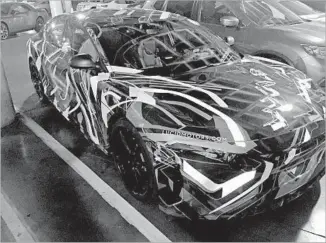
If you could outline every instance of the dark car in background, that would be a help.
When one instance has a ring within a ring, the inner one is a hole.
[[[303,21],[299,16],[295,14],[284,6],[280,4],[278,0],[187,0],[180,1],[168,0],[149,0],[144,4],[143,8],[162,10],[182,15],[197,21],[211,30],[216,34],[224,38],[233,37],[235,41],[234,48],[240,52],[271,59],[291,65],[304,72],[323,88],[325,88],[325,23]]]
[[[325,0],[299,0],[302,2],[316,10],[323,12],[325,12],[326,4]]]
[[[260,57],[242,56],[233,50],[220,38],[194,21],[178,15],[160,11],[139,9],[115,10],[94,9],[86,12],[58,16],[49,21],[40,33],[32,37],[28,43],[28,59],[32,81],[41,100],[52,103],[69,122],[73,123],[84,133],[86,137],[106,153],[113,153],[114,162],[129,192],[136,198],[143,201],[155,199],[161,202],[161,209],[167,212],[181,215],[190,219],[204,218],[209,219],[241,217],[247,214],[257,214],[271,207],[279,207],[303,194],[305,190],[325,173],[324,157],[325,153],[325,95],[318,89],[314,89],[304,73],[288,65]]]
[[[1,39],[4,40],[8,38],[12,34],[29,30],[34,30],[38,32],[49,18],[47,11],[42,9],[36,9],[30,5],[25,3],[7,2],[0,4],[1,14]]]
[[[325,12],[319,11],[305,4],[300,1],[296,0],[281,0],[278,2],[299,16],[305,20],[310,21],[316,21],[325,22]],[[325,1],[324,5],[326,3]]]

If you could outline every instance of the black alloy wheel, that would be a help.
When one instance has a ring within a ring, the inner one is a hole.
[[[31,79],[34,86],[36,92],[39,97],[39,100],[44,104],[48,104],[50,103],[44,92],[44,88],[42,82],[40,74],[34,62],[30,62],[30,69]]]
[[[43,26],[44,24],[44,19],[42,17],[38,17],[36,20],[35,29],[36,32],[39,32]]]
[[[119,172],[128,191],[137,199],[141,201],[151,201],[156,198],[157,188],[154,176],[153,161],[153,156],[146,147],[145,143],[136,129],[130,122],[125,119],[119,119],[113,126],[110,143],[112,148],[115,165]]]
[[[4,40],[8,38],[9,36],[9,29],[7,25],[3,22],[1,22],[1,40]]]

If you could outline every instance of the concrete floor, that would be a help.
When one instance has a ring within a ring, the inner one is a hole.
[[[39,104],[30,80],[27,66],[25,45],[29,35],[25,33],[1,43],[3,60],[15,104],[83,162],[116,191],[172,241],[272,241],[325,242],[325,176],[317,185],[296,201],[276,211],[253,217],[233,222],[218,221],[214,222],[201,222],[195,225],[185,220],[172,218],[159,211],[157,206],[140,203],[128,194],[109,159],[82,137],[80,133],[68,123],[51,107],[44,107]],[[27,225],[39,241],[146,241],[143,235],[130,225],[109,205],[76,173],[69,167],[26,127],[19,121],[2,130],[1,149],[2,162],[1,169],[2,189]],[[12,241],[13,237],[5,224],[1,224],[2,241]]]

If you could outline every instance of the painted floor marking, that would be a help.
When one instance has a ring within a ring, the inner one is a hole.
[[[103,199],[120,213],[123,218],[130,224],[132,225],[141,233],[151,242],[171,242],[168,238],[151,223],[140,213],[133,207],[98,176],[88,167],[74,155],[56,140],[47,132],[39,125],[33,120],[24,114],[25,113],[19,112],[22,116],[24,124],[32,130],[35,134],[38,137],[62,159],[77,173],[87,182],[89,183],[94,190],[98,192]]]
[[[17,210],[16,210],[10,206],[10,202],[8,201],[6,195],[5,197],[1,191],[1,216],[7,225],[11,233],[17,242],[36,242],[32,236],[19,218],[17,214]]]

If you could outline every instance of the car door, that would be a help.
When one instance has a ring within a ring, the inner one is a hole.
[[[19,4],[13,4],[9,12],[9,14],[11,17],[11,31],[14,32],[18,32],[26,29],[25,20],[27,19],[23,16],[26,16],[26,14],[24,14],[24,11],[22,12],[19,11],[25,10],[19,7]]]
[[[98,73],[93,70],[81,69],[75,69],[69,68],[70,84],[74,89],[74,94],[73,98],[76,105],[74,109],[74,121],[79,126],[81,131],[91,140],[96,144],[103,147],[107,145],[106,133],[107,134],[106,128],[102,119],[102,111],[103,109],[101,101],[101,94],[98,94],[98,87],[93,85],[99,81],[97,79]],[[71,58],[72,57],[79,54],[86,54],[90,55],[95,63],[98,63],[100,59],[105,59],[105,55],[97,39],[96,32],[93,28],[86,28],[80,24],[80,22],[77,18],[71,17],[67,24],[67,37],[70,41]]]
[[[66,114],[69,109],[74,95],[74,90],[72,86],[68,77],[69,65],[69,61],[73,54],[71,50],[70,41],[67,34],[67,16],[59,16],[54,18],[45,28],[45,32],[46,40],[43,49],[44,55],[43,60],[45,72],[50,82],[50,87],[47,89],[50,96],[53,96],[54,104],[59,111],[64,113],[64,115],[68,120],[68,116]]]
[[[11,9],[10,13],[12,16],[12,21],[13,25],[12,26],[12,30],[13,32],[17,32],[31,29],[32,27],[33,29],[32,23],[32,19],[33,14],[29,8],[24,5],[26,4],[14,4]]]
[[[246,36],[246,28],[241,22],[241,18],[239,26],[235,27],[226,27],[221,24],[220,19],[226,16],[233,16],[238,18],[240,17],[236,16],[233,10],[227,3],[227,1],[211,0],[200,0],[202,4],[198,4],[198,17],[196,20],[211,30],[215,34],[221,37],[221,38],[225,38],[230,36],[234,38],[235,42],[234,46],[233,46],[236,50],[241,52],[243,48]]]

